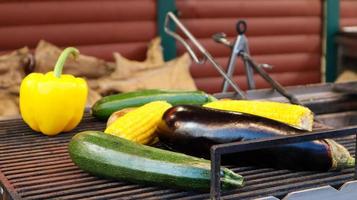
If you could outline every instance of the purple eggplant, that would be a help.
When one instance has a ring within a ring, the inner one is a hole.
[[[252,140],[260,138],[267,138],[277,136],[299,134],[303,133],[303,131],[295,129],[287,125],[269,119],[251,115],[224,111],[196,106],[183,105],[173,107],[166,111],[162,118],[162,122],[159,127],[158,133],[160,140],[167,146],[172,149],[196,156],[209,157],[210,148],[212,145],[240,141]],[[312,170],[317,171],[338,170],[354,166],[355,160],[350,154],[346,148],[332,140],[328,139],[318,140],[277,146],[273,148],[268,148],[245,152],[231,154],[222,157],[223,161],[233,162],[236,164],[249,164],[288,169],[299,170]]]

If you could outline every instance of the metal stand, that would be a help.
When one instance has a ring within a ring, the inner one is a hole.
[[[233,44],[229,41],[226,38],[226,37],[225,33],[218,33],[212,36],[213,40],[226,46],[232,49],[232,52],[229,61],[227,69],[227,75],[232,78],[235,68],[235,66],[237,57],[240,57],[245,53],[249,54],[249,50],[248,41],[245,35],[244,34],[246,31],[247,26],[245,21],[238,21],[238,22],[236,26],[237,32],[238,34]],[[247,77],[247,82],[249,90],[250,89],[255,89],[255,85],[253,69],[252,68],[247,60],[243,59],[244,64]],[[224,81],[222,92],[224,93],[228,91],[228,85],[227,81]]]

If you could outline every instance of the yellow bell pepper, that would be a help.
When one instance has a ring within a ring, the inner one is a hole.
[[[65,74],[62,75],[63,66],[68,56],[72,53],[76,58],[80,52],[72,46],[64,50],[58,59],[53,72],[49,72],[45,74],[37,73],[32,73],[25,77],[22,82],[20,88],[20,109],[23,120],[35,131],[51,136],[63,132],[69,131],[75,128],[82,119],[88,92],[88,87],[86,81],[81,78],[77,78],[71,75]]]

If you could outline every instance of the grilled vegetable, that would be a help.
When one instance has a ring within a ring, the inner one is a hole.
[[[313,121],[313,114],[310,109],[302,106],[285,103],[276,102],[268,101],[246,100],[221,100],[219,101],[211,102],[204,105],[204,107],[237,112],[255,115],[267,118],[278,121],[299,129],[304,130],[312,131]]]
[[[110,134],[130,140],[136,142],[143,144],[149,144],[155,140],[156,136],[155,131],[157,127],[161,120],[162,116],[165,111],[171,107],[171,105],[164,101],[154,101],[138,108],[128,113],[123,116],[118,118],[109,126],[108,126],[104,132]]]
[[[127,108],[120,110],[113,113],[111,115],[108,119],[107,122],[106,127],[108,127],[119,118],[132,111],[136,109],[137,108]]]
[[[185,104],[196,105],[200,105],[216,100],[213,96],[207,94],[201,91],[178,91],[158,90],[152,89],[154,90],[144,90],[132,92],[117,94],[104,97],[95,103],[92,108],[92,114],[99,119],[106,120],[112,113],[125,108],[138,107],[150,102],[162,100],[167,102],[173,105]]]
[[[159,140],[176,149],[193,155],[208,156],[212,145],[237,141],[243,141],[285,135],[299,134],[303,132],[281,123],[268,119],[251,115],[218,110],[195,106],[175,106],[166,111],[163,117],[163,120],[159,127]],[[326,139],[292,144],[282,145],[278,147],[232,154],[222,159],[237,163],[246,163],[281,168],[305,170],[335,170],[350,167],[354,165],[354,159],[345,148],[334,141]]]
[[[210,161],[160,149],[139,144],[101,132],[91,131],[87,131],[76,134],[69,143],[69,153],[73,162],[83,170],[98,176],[107,177],[137,183],[143,183],[160,185],[168,187],[176,187],[188,189],[208,190],[210,185]],[[226,168],[221,167],[221,181],[223,189],[237,188],[243,185],[243,177]]]

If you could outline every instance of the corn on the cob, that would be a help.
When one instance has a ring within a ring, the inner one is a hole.
[[[129,108],[125,108],[121,110],[115,112],[111,114],[107,121],[107,123],[106,127],[108,127],[119,118],[123,116],[129,112],[130,112],[136,109],[135,107],[131,107]]]
[[[271,119],[291,126],[299,129],[311,131],[313,124],[313,113],[307,108],[302,106],[285,103],[265,101],[249,100],[221,100],[219,101],[211,102],[204,105],[204,107],[212,108],[217,109],[244,113],[263,117]]]
[[[163,114],[167,109],[171,107],[171,105],[164,101],[155,101],[144,105],[134,110],[129,112],[115,120],[112,124],[108,126],[104,132],[110,134],[120,137],[143,144],[148,144],[154,141],[156,136],[155,131],[157,127],[161,120]]]

